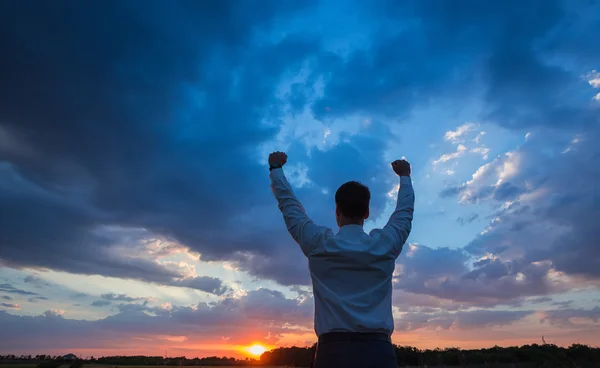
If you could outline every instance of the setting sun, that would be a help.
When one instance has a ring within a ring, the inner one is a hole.
[[[255,345],[249,346],[246,350],[246,351],[255,356],[259,356],[263,354],[268,349],[263,346],[258,344],[253,344]]]

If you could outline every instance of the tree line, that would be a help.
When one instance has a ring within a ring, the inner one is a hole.
[[[535,344],[516,347],[495,347],[484,349],[462,350],[458,348],[434,349],[420,349],[404,346],[395,346],[399,367],[411,366],[415,367],[434,366],[475,366],[488,367],[496,365],[504,365],[524,367],[600,367],[600,348],[579,344],[574,344],[566,348],[551,344]],[[67,364],[74,368],[80,368],[84,364],[92,364],[116,366],[248,366],[255,365],[309,367],[312,361],[317,344],[310,347],[293,347],[279,348],[263,353],[259,360],[251,359],[237,359],[230,357],[219,357],[215,356],[199,358],[149,356],[115,356],[80,358],[75,361],[66,362],[62,356],[38,355],[34,356],[28,355],[0,355],[0,363],[22,363],[26,361],[37,363],[39,368],[56,368],[61,365]]]
[[[150,356],[108,356],[96,358],[92,357],[79,357],[75,360],[66,360],[64,356],[52,355],[23,355],[19,356],[10,354],[8,355],[0,355],[0,364],[36,363],[38,368],[56,368],[67,365],[71,368],[80,368],[85,364],[91,364],[115,366],[211,366],[243,366],[262,365],[259,360],[247,358],[243,359],[238,359],[231,357],[221,357],[213,356],[198,358]]]
[[[434,349],[420,349],[404,346],[395,346],[399,367],[411,366],[415,367],[436,366],[476,366],[489,367],[495,365],[513,365],[537,367],[600,367],[600,348],[579,344],[574,344],[567,348],[560,347],[553,344],[534,344],[517,347],[495,347],[483,349],[462,350],[458,348]],[[265,365],[283,365],[301,367],[309,367],[313,357],[316,345],[308,348],[297,347],[285,348],[278,348],[263,354],[259,360]]]

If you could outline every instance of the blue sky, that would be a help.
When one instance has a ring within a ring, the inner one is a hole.
[[[600,47],[593,39],[600,29],[600,7],[593,1],[409,1],[405,2],[307,1],[265,1],[243,2],[145,1],[59,2],[24,1],[0,4],[0,81],[0,312],[2,353],[76,352],[83,355],[151,353],[159,348],[186,355],[238,355],[253,341],[270,347],[312,343],[312,299],[306,261],[287,233],[269,188],[267,154],[275,149],[288,152],[287,175],[312,218],[319,223],[335,227],[333,192],[346,180],[360,180],[372,189],[371,218],[365,228],[381,227],[391,212],[397,183],[388,163],[404,156],[412,163],[416,200],[414,229],[397,264],[394,304],[397,343],[423,347],[449,346],[472,347],[539,342],[540,335],[557,344],[591,343],[599,330],[600,235],[594,219],[600,214],[599,169]]]

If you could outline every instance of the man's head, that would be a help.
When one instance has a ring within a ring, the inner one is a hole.
[[[335,196],[336,208],[336,218],[339,228],[345,225],[354,224],[363,225],[365,220],[369,217],[370,192],[367,186],[364,185],[355,181],[350,181],[340,186],[336,192]]]

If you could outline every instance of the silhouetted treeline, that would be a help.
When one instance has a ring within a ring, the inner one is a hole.
[[[236,359],[232,357],[220,357],[214,356],[199,358],[173,357],[151,356],[111,356],[96,358],[92,357],[86,358],[79,358],[73,361],[69,360],[65,360],[63,356],[37,355],[38,356],[24,355],[19,356],[11,355],[0,355],[0,362],[5,364],[30,362],[36,364],[40,368],[56,368],[62,365],[68,365],[72,368],[78,368],[85,364],[92,364],[116,366],[236,366],[261,365],[260,361],[248,358],[244,359]]]
[[[104,365],[122,366],[133,365],[150,365],[185,366],[224,366],[247,365],[258,365],[259,361],[246,358],[242,360],[231,357],[221,357],[213,356],[200,358],[172,357],[166,357],[168,358],[157,356],[150,357],[144,356],[111,356],[109,357],[102,357],[95,360],[94,363]]]
[[[396,352],[399,366],[488,366],[498,364],[517,364],[522,367],[599,367],[600,363],[600,348],[593,348],[585,345],[577,344],[572,345],[568,348],[564,348],[551,344],[539,345],[535,344],[518,347],[495,347],[486,349],[468,350],[461,350],[457,348],[422,350],[412,347],[406,347],[396,346]],[[261,362],[266,365],[288,365],[300,367],[309,367],[314,353],[315,345],[311,347],[303,348],[296,347],[286,348],[280,348],[264,353],[261,357]]]
[[[395,346],[399,367],[448,366],[491,367],[498,365],[523,368],[528,367],[571,367],[575,368],[600,367],[600,348],[577,344],[564,348],[551,344],[535,344],[516,347],[495,347],[486,349],[466,350],[455,348],[428,350],[422,350],[412,347]],[[56,368],[60,365],[69,365],[73,368],[80,368],[84,364],[92,364],[116,366],[238,366],[259,365],[309,367],[315,351],[315,344],[311,347],[300,347],[278,348],[265,353],[261,356],[260,361],[251,359],[238,359],[226,357],[213,357],[195,358],[151,356],[113,356],[97,358],[92,357],[84,359],[80,357],[74,361],[65,361],[64,356],[39,355],[35,356],[27,355],[20,356],[10,355],[0,355],[0,363],[19,363],[28,362],[38,364],[38,368]]]

